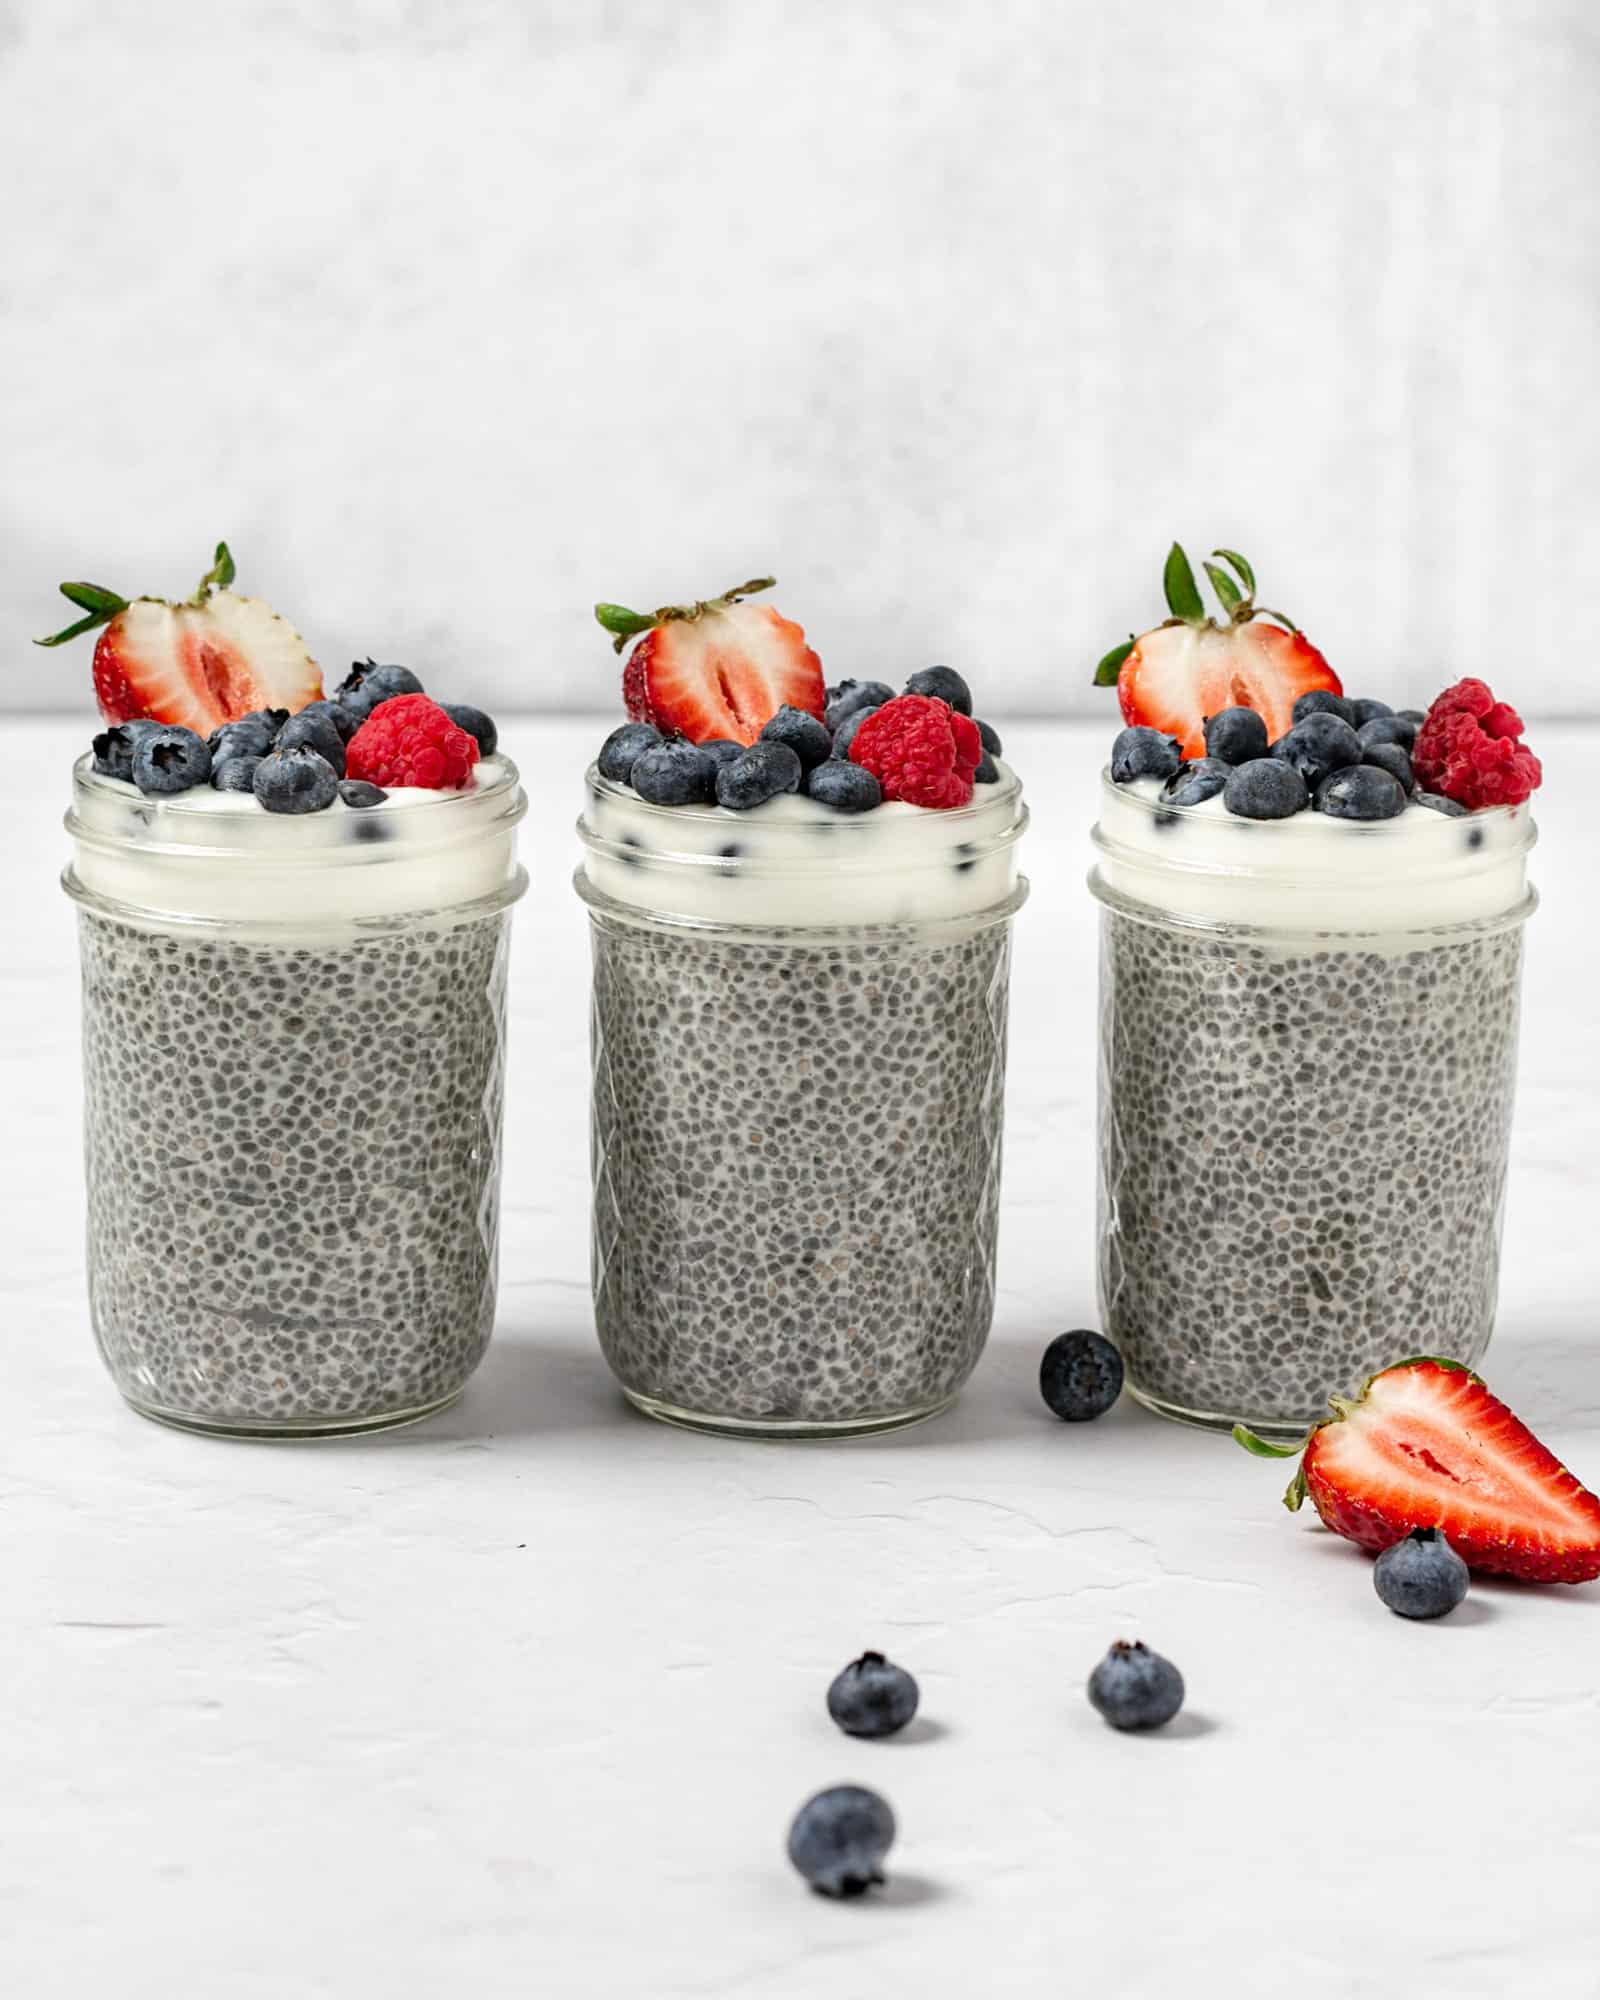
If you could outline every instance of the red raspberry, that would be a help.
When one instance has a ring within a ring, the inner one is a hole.
[[[879,780],[884,797],[938,810],[969,804],[974,792],[974,773],[983,754],[981,738],[975,723],[936,697],[905,694],[882,705],[861,724],[850,747],[850,760],[873,773]]]
[[[1520,739],[1523,723],[1511,705],[1497,701],[1487,683],[1470,677],[1448,688],[1435,700],[1417,734],[1412,753],[1413,771],[1419,788],[1449,797],[1471,809],[1521,803],[1541,784],[1541,762]]]
[[[346,751],[346,776],[388,787],[406,786],[430,789],[454,789],[466,785],[480,754],[478,742],[451,719],[439,705],[423,693],[396,696],[380,703],[351,738]]]

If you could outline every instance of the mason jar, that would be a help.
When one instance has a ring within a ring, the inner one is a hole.
[[[1016,854],[1027,817],[1016,778],[1004,767],[967,808],[933,812],[895,802],[849,817],[792,796],[741,814],[711,807],[656,807],[589,770],[577,889],[590,910],[593,950],[592,1280],[599,1343],[626,1396],[647,1415],[706,1431],[777,1438],[892,1430],[944,1410],[975,1367],[990,1329],[995,1297],[1011,922],[1026,893]]]
[[[1383,1366],[1424,1352],[1475,1365],[1490,1339],[1495,1311],[1516,1060],[1523,923],[1536,903],[1525,872],[1535,830],[1526,805],[1451,817],[1415,804],[1394,820],[1358,824],[1308,812],[1278,823],[1232,818],[1217,800],[1189,810],[1165,806],[1151,780],[1120,788],[1105,777],[1091,888],[1101,902],[1098,1263],[1101,1318],[1123,1353],[1131,1393],[1159,1414],[1213,1427],[1243,1422],[1270,1439],[1292,1439]]]
[[[495,1311],[507,950],[511,907],[527,885],[514,849],[525,800],[510,762],[488,757],[462,793],[398,791],[376,807],[274,816],[247,794],[200,789],[157,801],[94,771],[87,756],[75,766],[66,890],[78,905],[82,969],[89,1298],[95,1339],[116,1386],[139,1413],[184,1428],[234,1437],[288,1438],[372,1431],[420,1419],[456,1398],[484,1352]]]

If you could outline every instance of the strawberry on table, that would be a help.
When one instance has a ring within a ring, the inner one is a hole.
[[[805,640],[803,629],[771,606],[744,601],[774,586],[774,578],[750,581],[715,598],[641,614],[615,604],[596,604],[595,615],[620,654],[630,638],[638,639],[624,667],[623,694],[630,719],[651,724],[666,737],[678,732],[695,744],[718,738],[750,746],[781,707],[788,706],[820,719],[824,712],[824,684],[820,662]]]
[[[1255,606],[1255,576],[1249,563],[1235,551],[1214,551],[1229,568],[1203,563],[1226,618],[1221,624],[1208,618],[1188,557],[1175,542],[1166,561],[1163,583],[1171,618],[1114,649],[1097,664],[1095,685],[1115,685],[1126,724],[1148,726],[1177,740],[1186,759],[1205,755],[1205,721],[1231,708],[1251,708],[1262,716],[1270,743],[1290,731],[1296,699],[1315,689],[1341,694],[1341,683],[1321,654],[1284,614]]]
[[[147,597],[128,600],[98,585],[70,581],[60,586],[63,595],[86,615],[67,628],[35,643],[52,648],[91,630],[100,629],[92,668],[101,714],[112,724],[146,718],[188,728],[203,738],[223,724],[257,710],[280,709],[295,712],[322,695],[321,675],[299,634],[262,600],[234,594],[235,564],[226,544],[218,544],[213,564],[190,599],[178,603]]]

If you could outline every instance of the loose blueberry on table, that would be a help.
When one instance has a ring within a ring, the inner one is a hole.
[[[1146,1648],[1142,1642],[1115,1642],[1089,1678],[1088,1693],[1091,1704],[1110,1726],[1121,1731],[1146,1731],[1164,1726],[1179,1712],[1185,1697],[1184,1677],[1170,1661]]]
[[[901,1731],[915,1716],[919,1701],[919,1685],[908,1671],[887,1659],[881,1652],[869,1650],[840,1671],[828,1688],[827,1705],[832,1720],[849,1736],[878,1739]]]
[[[1124,1372],[1122,1357],[1114,1343],[1091,1330],[1073,1330],[1056,1336],[1045,1349],[1040,1368],[1040,1393],[1049,1410],[1065,1422],[1091,1421],[1106,1413],[1117,1401],[1123,1388]]]
[[[1409,1619],[1426,1620],[1445,1616],[1462,1602],[1470,1587],[1468,1566],[1437,1528],[1416,1528],[1403,1540],[1380,1553],[1374,1566],[1374,1587],[1381,1601],[1395,1614]]]
[[[815,1891],[832,1898],[854,1898],[883,1883],[882,1865],[896,1835],[895,1817],[884,1798],[867,1788],[842,1784],[817,1793],[802,1806],[789,1829],[787,1849],[792,1865]]]

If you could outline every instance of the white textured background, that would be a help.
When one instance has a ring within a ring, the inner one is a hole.
[[[224,533],[242,558],[243,581],[296,620],[327,667],[369,650],[410,662],[487,704],[610,706],[613,662],[586,609],[597,595],[646,604],[712,590],[771,566],[832,671],[900,672],[943,657],[984,678],[990,714],[1094,707],[1085,673],[1104,646],[1155,616],[1165,542],[1239,545],[1348,678],[1425,698],[1447,673],[1483,671],[1531,712],[1595,712],[1592,613],[1600,572],[1600,426],[1593,372],[1600,289],[1600,13],[1589,0],[1183,1],[799,0],[238,0],[14,0],[0,7],[0,181],[9,196],[3,263],[4,703],[81,707],[88,659],[23,649],[57,619],[56,580],[81,575],[130,591],[187,589]]]

